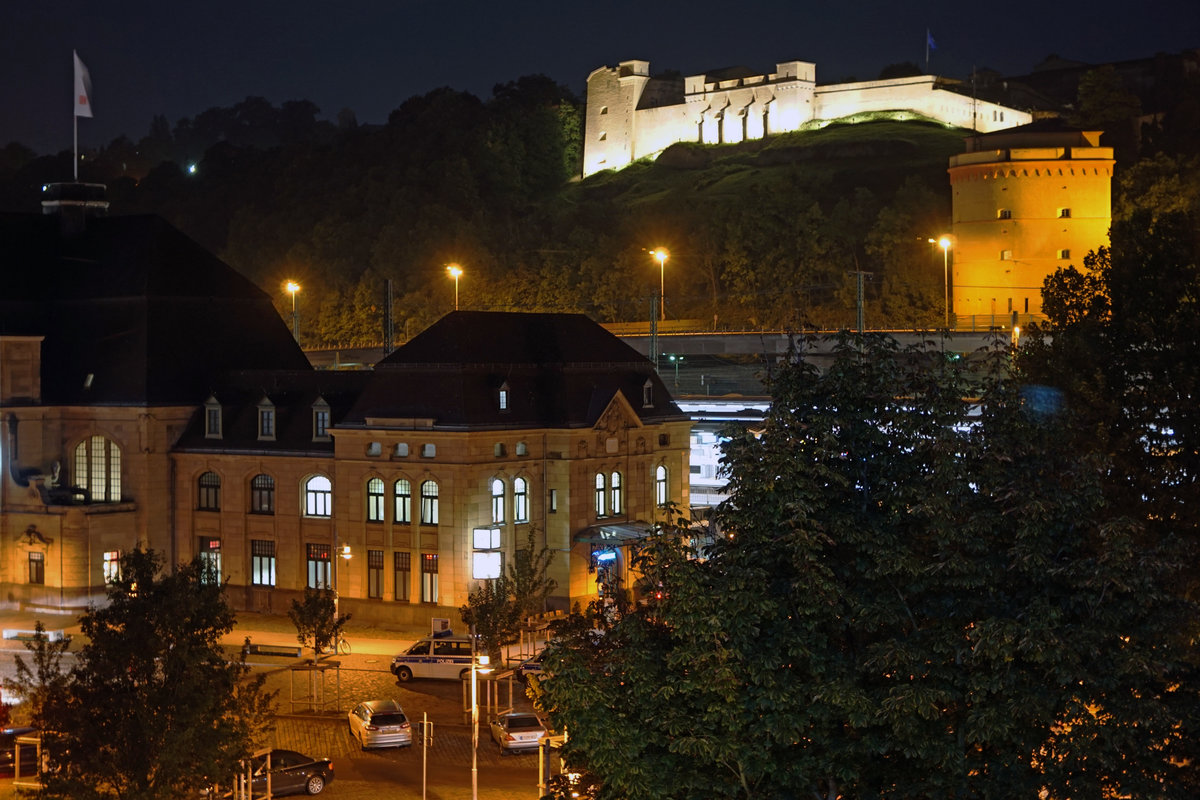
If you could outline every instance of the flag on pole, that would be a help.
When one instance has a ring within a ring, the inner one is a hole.
[[[73,51],[74,59],[74,79],[75,95],[74,116],[92,118],[91,97],[92,88],[89,73],[86,67],[80,59],[77,53]]]
[[[936,46],[935,41],[927,27],[927,48],[929,49],[936,50]]]

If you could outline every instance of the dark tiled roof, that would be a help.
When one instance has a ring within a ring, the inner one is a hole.
[[[584,315],[495,312],[453,312],[379,363],[357,403],[344,420],[346,426],[364,425],[367,418],[433,419],[439,428],[553,428],[591,426],[619,391],[645,423],[686,418],[671,400],[665,386],[645,357]],[[508,384],[508,409],[499,409],[499,390]],[[652,404],[643,407],[643,385],[650,380]]]
[[[190,404],[204,400],[218,376],[229,370],[254,368],[309,369],[307,361],[266,293],[163,220],[153,216],[100,217],[90,219],[84,231],[71,236],[60,233],[58,216],[0,214],[0,335],[42,335],[42,391],[44,404]]]

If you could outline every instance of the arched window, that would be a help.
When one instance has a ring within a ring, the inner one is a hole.
[[[662,507],[666,505],[668,501],[668,472],[665,466],[661,465],[656,468],[655,475],[655,502],[657,506]]]
[[[622,482],[621,472],[613,471],[610,477],[610,496],[611,500],[610,509],[612,515],[619,515],[623,513]]]
[[[377,477],[369,480],[367,484],[367,521],[372,522],[383,522],[385,513],[385,485],[382,479]]]
[[[492,481],[491,486],[491,514],[493,524],[505,522],[505,485],[503,481],[497,478]]]
[[[214,472],[209,471],[202,474],[198,480],[197,508],[201,510],[216,511],[220,510],[220,491],[221,481],[219,476]]]
[[[595,477],[595,513],[597,517],[604,517],[606,514],[606,494],[607,494],[605,477],[603,473],[598,473]]]
[[[513,482],[514,496],[514,513],[513,515],[515,523],[525,523],[529,521],[528,510],[528,485],[526,479],[517,477]]]
[[[310,477],[306,482],[304,494],[305,498],[304,515],[308,517],[331,517],[332,485],[330,479],[321,475]]]
[[[421,512],[420,523],[424,525],[437,525],[439,521],[438,494],[438,484],[431,480],[421,483]]]
[[[394,482],[394,524],[409,524],[411,520],[411,506],[412,492],[410,480],[401,479]]]
[[[261,514],[273,514],[275,506],[275,481],[270,475],[260,474],[254,477],[251,482],[251,512]]]
[[[91,502],[119,502],[121,498],[121,452],[116,444],[103,436],[94,435],[78,444],[75,449],[74,486],[88,491]]]

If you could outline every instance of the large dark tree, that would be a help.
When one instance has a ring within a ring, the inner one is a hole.
[[[943,361],[939,352],[903,353],[884,338],[847,348],[825,373],[798,363],[776,375],[773,404],[762,430],[734,437],[727,449],[731,499],[717,512],[723,538],[702,554],[688,546],[689,531],[668,529],[648,542],[639,565],[655,590],[646,604],[615,615],[607,608],[571,621],[551,649],[541,701],[557,728],[568,730],[567,762],[604,779],[603,798],[861,798],[1188,797],[1195,796],[1182,768],[1196,715],[1196,682],[1185,656],[1196,610],[1169,592],[1174,550],[1137,543],[1143,520],[1108,506],[1101,486],[1112,464],[1104,452],[1081,449],[1077,420],[1068,410],[1045,411],[1026,402],[1007,372],[1008,353],[995,351],[972,376]]]
[[[225,600],[219,577],[199,558],[164,574],[161,558],[152,551],[134,550],[122,557],[120,577],[107,586],[105,605],[91,609],[80,621],[87,643],[81,650],[65,691],[46,698],[42,714],[47,728],[43,741],[50,762],[41,796],[52,798],[146,800],[191,796],[206,778],[217,782],[235,773],[239,761],[249,756],[269,723],[273,695],[262,692],[262,678],[249,679],[245,664],[227,660],[218,640],[233,628],[235,616]]]

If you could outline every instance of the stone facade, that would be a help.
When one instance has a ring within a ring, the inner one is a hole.
[[[878,112],[908,113],[981,132],[990,132],[1032,122],[1030,113],[970,97],[958,81],[927,76],[817,86],[813,62],[791,61],[777,63],[775,72],[760,75],[741,67],[682,78],[651,77],[648,61],[631,60],[595,70],[588,76],[583,167],[584,177],[606,169],[618,169],[638,159],[655,155],[676,142],[733,143],[800,129],[817,122],[851,118],[858,114]]]

